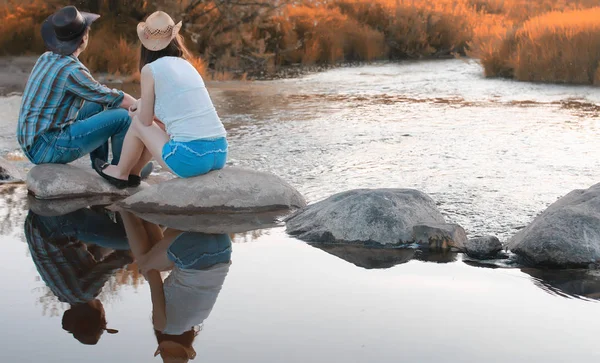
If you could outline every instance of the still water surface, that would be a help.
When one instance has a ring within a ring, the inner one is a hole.
[[[573,189],[587,187],[598,181],[600,125],[595,104],[600,97],[594,88],[536,85],[481,79],[478,65],[457,60],[344,68],[290,80],[249,83],[228,82],[212,84],[208,87],[229,132],[232,164],[273,171],[295,185],[312,202],[334,193],[357,187],[411,187],[425,191],[435,198],[448,221],[462,224],[471,236],[492,233],[505,240],[553,201]],[[217,362],[539,362],[592,361],[600,357],[596,342],[600,332],[600,308],[594,299],[600,297],[600,275],[585,271],[541,271],[508,266],[500,260],[483,267],[458,255],[428,255],[413,251],[385,251],[333,247],[317,248],[287,237],[281,228],[233,236],[231,263],[214,306],[194,342],[196,361]],[[61,320],[69,304],[61,303],[39,275],[24,232],[28,210],[23,187],[4,189],[0,203],[0,273],[2,277],[0,361],[36,362],[152,362],[157,343],[152,326],[151,289],[133,265],[113,274],[100,294],[109,328],[118,329],[119,334],[103,334],[97,345],[83,345],[62,328]],[[0,98],[0,148],[12,158],[19,158],[13,135],[19,97]],[[79,235],[95,251],[94,243],[83,222]]]

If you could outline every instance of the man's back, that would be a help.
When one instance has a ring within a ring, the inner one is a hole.
[[[77,115],[85,100],[102,104],[112,108],[121,103],[123,97],[122,93],[99,84],[91,75],[87,69],[76,57],[59,55],[48,51],[40,57],[33,69],[29,79],[23,96],[17,132],[17,137],[19,142],[26,154],[39,136],[48,131],[56,131],[76,120]]]

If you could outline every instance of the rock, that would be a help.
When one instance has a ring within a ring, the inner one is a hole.
[[[339,242],[346,243],[394,245],[412,242],[412,230],[414,225],[429,223],[444,223],[444,219],[431,198],[420,191],[409,189],[359,189],[340,193],[302,209],[286,220],[288,234],[309,242],[332,243]]]
[[[460,225],[442,223],[440,224],[421,224],[413,227],[413,241],[421,245],[424,245],[433,249],[447,249],[452,247],[463,250],[467,242],[467,238],[465,230]]]
[[[502,244],[497,237],[493,236],[483,236],[485,237],[474,238],[468,240],[465,246],[465,251],[468,256],[478,259],[483,259],[496,256],[503,248]]]
[[[27,176],[27,188],[32,195],[39,199],[45,199],[82,198],[100,196],[113,196],[126,197],[142,189],[144,185],[139,188],[135,188],[120,190],[111,185],[103,179],[92,169],[87,170],[73,165],[51,164],[35,165],[29,172]]]
[[[272,212],[260,213],[210,214],[178,215],[171,215],[151,213],[140,213],[134,212],[135,215],[149,222],[174,229],[192,232],[199,232],[209,234],[219,234],[242,233],[257,230],[262,230],[277,227],[281,225],[281,214]],[[111,206],[110,210],[115,210]]]
[[[5,158],[0,158],[0,184],[14,183],[18,183],[23,182],[23,177],[21,173],[17,168],[17,167],[10,162],[4,159]]]
[[[78,198],[66,199],[44,200],[38,199],[31,195],[28,195],[28,206],[35,214],[47,217],[61,216],[92,206],[108,206],[121,199],[123,197],[107,196],[99,196]]]
[[[536,265],[561,266],[585,266],[598,263],[600,259],[600,184],[597,184],[586,190],[575,190],[557,201],[542,213],[528,226],[520,231],[509,240],[508,245],[510,250],[525,260],[524,262]]]
[[[254,213],[278,211],[288,211],[306,206],[305,198],[290,185],[279,177],[269,173],[234,167],[227,167],[218,171],[214,171],[204,175],[192,178],[170,180],[150,187],[118,203],[118,207],[140,213],[183,214],[214,213]]]

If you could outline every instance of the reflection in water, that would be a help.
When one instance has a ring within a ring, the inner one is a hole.
[[[46,311],[50,310],[52,314],[58,314],[57,302],[67,304],[68,308],[62,316],[62,327],[83,344],[95,345],[105,331],[112,334],[119,332],[108,328],[103,302],[107,292],[115,292],[118,286],[126,284],[138,285],[140,281],[138,271],[142,271],[150,286],[153,310],[152,319],[158,346],[156,355],[160,354],[165,361],[186,361],[195,357],[195,351],[192,345],[201,326],[212,310],[231,264],[232,240],[228,234],[216,235],[165,229],[127,213],[117,214],[102,208],[90,207],[59,216],[42,216],[30,211],[25,220],[24,232],[32,259],[48,290],[40,299]],[[163,282],[161,273],[165,271],[171,272]]]
[[[26,218],[24,227],[25,235],[33,261],[43,281],[60,302],[69,304],[70,308],[64,312],[61,326],[83,344],[93,345],[97,343],[104,331],[116,334],[116,330],[108,329],[103,304],[97,298],[103,287],[116,271],[132,261],[128,248],[122,223],[113,222],[105,212],[86,209],[63,216],[55,217],[43,217],[30,212]]]
[[[406,263],[412,260],[417,260],[425,262],[446,263],[457,261],[457,253],[449,251],[444,251],[440,250],[432,251],[423,249],[405,248],[380,248],[358,245],[311,244],[310,245],[362,268],[369,269],[383,269],[390,268],[397,265]]]
[[[547,292],[553,295],[569,298],[582,298],[596,300],[600,300],[600,271],[594,270],[577,269],[573,270],[544,270],[529,268],[522,268],[521,271],[531,276],[535,285]]]
[[[154,356],[160,355],[165,362],[185,362],[196,357],[196,353],[192,345],[201,325],[211,312],[223,284],[231,263],[231,239],[227,234],[213,235],[194,232],[185,232],[168,229],[164,231],[158,226],[142,220],[130,213],[124,212],[122,215],[132,251],[150,286],[152,302],[152,321],[158,345]],[[167,279],[163,281],[160,271],[172,270]]]

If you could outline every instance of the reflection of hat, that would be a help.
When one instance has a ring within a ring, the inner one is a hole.
[[[183,345],[173,341],[165,340],[160,343],[154,355],[155,357],[160,354],[163,362],[168,363],[185,363],[190,360],[194,360],[196,356],[196,351],[191,347],[186,347]]]
[[[143,45],[148,49],[152,51],[159,51],[165,49],[178,34],[182,26],[182,22],[175,24],[172,18],[167,13],[160,11],[152,13],[145,22],[138,23],[137,30],[138,36]]]
[[[76,7],[72,6],[68,6],[59,10],[48,18],[42,25],[41,30],[42,37],[47,47],[54,52],[63,55],[69,55],[75,52],[81,44],[81,41],[90,25],[101,16],[100,15],[78,11]]]
[[[62,325],[63,329],[73,334],[74,337],[83,344],[88,345],[96,345],[105,330],[110,334],[115,334],[119,331],[106,328],[106,321],[104,317],[104,310],[100,302],[97,300],[89,304],[83,304],[75,305],[64,313],[62,321]]]

